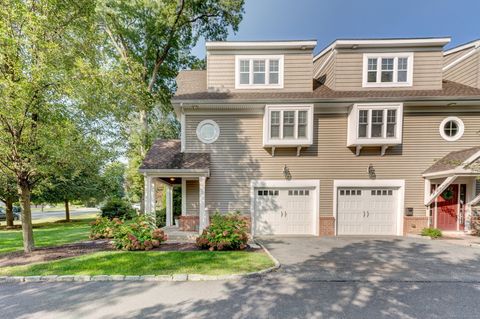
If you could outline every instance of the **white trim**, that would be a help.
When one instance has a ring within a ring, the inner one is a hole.
[[[206,227],[208,227],[209,221],[209,216],[208,211],[207,211],[205,206],[206,200],[205,195],[206,181],[206,177],[199,177],[199,233],[201,234]]]
[[[479,203],[480,203],[480,194],[479,194],[475,197],[469,202],[468,203],[467,205],[474,206]]]
[[[457,179],[458,175],[454,175],[448,177],[436,188],[434,192],[427,196],[427,198],[425,202],[424,203],[425,207],[431,205],[444,190]]]
[[[186,127],[186,123],[185,114],[182,109],[180,117],[181,132],[181,152],[184,153],[186,148],[186,131],[185,133]]]
[[[266,105],[265,108],[263,123],[263,147],[270,147],[281,146],[286,147],[309,146],[313,144],[314,109],[314,104],[285,104],[279,105],[276,104],[272,105]],[[295,111],[295,115],[294,138],[283,139],[283,111]],[[270,115],[272,111],[280,111],[280,138],[276,139],[270,139]],[[307,111],[307,138],[297,138],[298,111]]]
[[[338,220],[337,215],[337,202],[338,188],[345,187],[363,187],[367,188],[384,187],[398,188],[397,199],[398,200],[397,207],[397,214],[396,233],[399,237],[403,235],[403,225],[405,189],[405,180],[380,180],[360,179],[358,180],[334,180],[334,184],[333,189],[334,193],[333,200],[334,215],[335,221],[335,235],[337,235],[337,224]]]
[[[465,127],[463,122],[460,118],[452,116],[451,116],[444,119],[439,126],[439,133],[444,140],[449,141],[456,141],[460,139],[463,136]],[[458,131],[456,135],[452,136],[447,136],[444,131],[444,127],[449,121],[453,121],[457,123],[458,127]]]
[[[443,46],[447,44],[451,41],[452,38],[446,37],[444,38],[429,38],[407,39],[373,39],[357,40],[353,39],[339,40],[335,41],[334,47],[344,46],[342,47],[351,47],[355,45],[365,47],[399,47],[422,46]]]
[[[319,236],[319,230],[320,216],[319,212],[320,198],[320,180],[309,180],[295,179],[293,180],[251,180],[250,187],[250,201],[251,223],[251,228],[252,236],[255,236],[254,232],[255,228],[255,188],[284,188],[315,187],[314,205],[315,209],[313,216],[312,223],[313,227],[312,232],[313,235]]]
[[[167,185],[165,184],[164,188],[166,191],[166,226],[172,226],[173,220],[173,186],[171,185]]]
[[[317,40],[300,40],[298,41],[244,41],[240,42],[230,41],[210,41],[205,43],[208,52],[209,49],[237,49],[244,48],[257,49],[255,48],[264,49],[285,49],[289,48],[308,49],[313,49],[317,44]]]
[[[313,61],[314,62],[326,53],[331,50],[335,48],[335,42],[333,43],[327,47],[325,48],[316,55],[314,56]]]
[[[326,65],[327,65],[335,54],[336,52],[336,50],[332,50],[330,54],[329,55],[318,69],[314,75],[315,80]],[[315,59],[314,60],[315,62]]]
[[[154,177],[197,177],[202,176],[209,177],[210,173],[209,169],[139,169],[139,172],[144,174],[145,176]]]
[[[443,67],[442,70],[445,71],[449,69],[459,63],[465,60],[479,51],[480,47],[476,47],[473,50],[465,54],[457,59],[453,61],[449,64]]]
[[[444,51],[443,55],[445,56],[456,52],[461,51],[470,47],[479,47],[480,45],[480,40],[476,40],[476,41],[469,42],[465,44],[458,46],[448,50]]]
[[[284,89],[284,55],[235,55],[235,89]],[[253,60],[265,60],[265,84],[254,84],[253,81],[254,70],[253,69]],[[240,60],[249,60],[249,84],[240,84]],[[269,84],[269,76],[270,60],[278,60],[278,84]]]
[[[197,137],[202,143],[209,144],[214,143],[218,138],[220,134],[220,129],[217,123],[214,121],[210,119],[206,119],[202,121],[197,125],[196,132]],[[210,139],[205,139],[205,138],[201,136],[201,127],[207,124],[211,124],[214,128],[214,136]]]
[[[353,105],[350,110],[348,117],[347,147],[358,146],[390,146],[402,144],[403,126],[403,103],[359,103]],[[384,110],[383,127],[383,137],[379,138],[371,138],[371,110]],[[368,117],[367,138],[362,138],[358,137],[358,133],[359,117],[358,119],[359,110],[368,110]],[[395,137],[386,137],[387,118],[388,110],[392,110],[396,110],[396,126]]]
[[[363,53],[363,66],[362,87],[409,87],[413,85],[413,76],[414,54],[413,52],[399,52],[395,53]],[[382,64],[382,59],[389,58],[394,59],[393,68],[393,82],[381,82]],[[397,78],[398,74],[398,58],[408,58],[407,67],[407,82],[398,82]],[[377,58],[377,75],[376,82],[368,82],[368,60]]]
[[[186,178],[182,178],[181,185],[181,206],[182,208],[181,215],[184,216],[186,215],[186,192],[187,194],[186,185]]]

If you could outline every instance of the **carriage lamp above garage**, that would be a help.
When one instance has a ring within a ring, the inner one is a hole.
[[[220,132],[220,130],[218,125],[215,121],[206,119],[208,120],[204,120],[198,124],[196,131],[197,136],[200,141],[204,143],[209,144],[214,142],[218,139]]]

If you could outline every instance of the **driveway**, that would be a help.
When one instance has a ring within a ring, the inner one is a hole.
[[[307,237],[276,237],[259,239],[282,264],[281,273],[303,280],[342,281],[401,281],[405,282],[426,281],[480,282],[480,248],[455,245],[443,240],[432,240],[403,237],[337,237],[329,238]]]

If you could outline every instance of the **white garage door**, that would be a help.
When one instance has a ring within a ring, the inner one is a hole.
[[[393,188],[339,188],[337,196],[337,235],[396,235],[396,220],[397,212],[398,190]]]
[[[264,188],[255,190],[254,231],[256,235],[277,235],[314,234],[313,218],[314,214],[314,188]]]

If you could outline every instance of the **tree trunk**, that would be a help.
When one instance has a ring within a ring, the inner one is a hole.
[[[67,199],[64,200],[65,208],[65,218],[66,222],[70,222],[70,215],[69,204],[69,200]]]
[[[23,244],[25,253],[30,253],[34,248],[34,243],[32,223],[31,208],[31,192],[28,186],[22,184],[24,183],[20,183],[20,199],[22,210],[22,222]]]
[[[13,201],[12,200],[8,200],[5,202],[6,206],[6,226],[9,227],[13,227],[14,225],[13,205]]]

